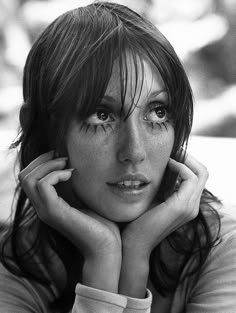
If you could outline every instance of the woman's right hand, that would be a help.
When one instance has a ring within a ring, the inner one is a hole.
[[[121,241],[119,229],[116,224],[91,211],[81,211],[80,208],[75,208],[69,205],[63,198],[59,196],[55,188],[58,183],[68,181],[72,174],[72,169],[65,169],[67,158],[61,158],[53,159],[54,152],[50,151],[41,155],[33,161],[25,168],[21,171],[18,177],[21,185],[36,211],[38,216],[42,221],[55,229],[62,234],[78,248],[85,260],[83,270],[83,283],[92,287],[106,290],[112,292],[117,292],[121,263]]]

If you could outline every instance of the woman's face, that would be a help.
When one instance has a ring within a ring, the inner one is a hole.
[[[173,147],[174,139],[174,129],[167,111],[168,99],[164,84],[159,73],[148,62],[144,61],[144,79],[138,79],[136,93],[133,99],[135,86],[135,70],[133,61],[127,53],[128,67],[127,89],[124,108],[121,115],[120,84],[119,64],[115,62],[111,78],[104,96],[96,112],[90,116],[83,122],[72,121],[67,137],[67,146],[70,166],[74,168],[71,184],[75,193],[88,207],[104,217],[116,222],[126,222],[136,219],[151,207],[153,199],[158,190]],[[125,118],[133,100],[135,107],[131,115],[126,120]],[[141,63],[137,65],[141,72]]]

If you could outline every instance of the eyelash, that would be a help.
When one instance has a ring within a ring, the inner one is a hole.
[[[153,130],[157,125],[160,129],[161,130],[163,130],[163,126],[167,132],[167,127],[166,123],[168,122],[168,111],[165,104],[153,102],[154,103],[150,103],[150,107],[149,113],[145,114],[147,115],[159,108],[164,109],[166,118],[165,121],[161,122],[154,122],[144,118],[144,119]],[[83,121],[82,126],[81,124],[80,130],[84,129],[86,127],[85,133],[86,131],[86,134],[91,127],[93,131],[95,134],[99,128],[100,130],[100,128],[105,132],[107,132],[108,129],[113,130],[113,128],[111,124],[111,122],[107,122],[95,124],[87,122],[88,118],[87,120]],[[104,109],[100,109],[93,113],[95,114],[100,112],[108,114],[114,121],[114,119],[115,118],[111,117],[111,113],[108,112]],[[90,118],[92,116],[91,114]]]
[[[158,126],[160,130],[163,130],[163,126],[167,132],[168,129],[167,128],[166,122],[157,123],[151,122],[149,122],[152,129],[153,131],[154,127]]]
[[[102,124],[91,124],[86,121],[83,121],[83,122],[80,128],[80,131],[86,127],[86,128],[85,132],[87,133],[89,129],[93,128],[92,129],[95,134],[99,128],[100,129],[101,129],[106,133],[108,129],[114,130],[113,129],[113,128],[110,123]]]
[[[154,102],[150,104],[151,107],[149,113],[156,110],[157,109],[164,109],[165,113],[165,120],[161,122],[160,121],[156,122],[151,121],[146,119],[147,122],[147,124],[148,122],[152,129],[157,126],[161,129],[159,130],[163,130],[163,126],[167,132],[168,128],[167,130],[167,123],[169,120],[169,113],[167,108],[165,104]]]

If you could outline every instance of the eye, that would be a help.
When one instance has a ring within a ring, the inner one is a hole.
[[[168,113],[166,107],[165,109],[165,105],[158,103],[152,103],[149,108],[147,113],[146,114],[144,119],[153,123],[163,123],[167,121],[168,119]]]
[[[89,124],[93,125],[97,125],[105,123],[108,123],[114,121],[114,119],[108,111],[100,109],[102,110],[98,110],[89,117],[88,117],[86,122]]]

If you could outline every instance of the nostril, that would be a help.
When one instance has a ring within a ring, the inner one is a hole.
[[[120,162],[127,163],[140,163],[140,162],[144,161],[145,157],[146,157],[146,153],[144,148],[140,146],[139,147],[129,146],[127,144],[124,148],[124,146],[119,149],[118,154],[118,159]]]

